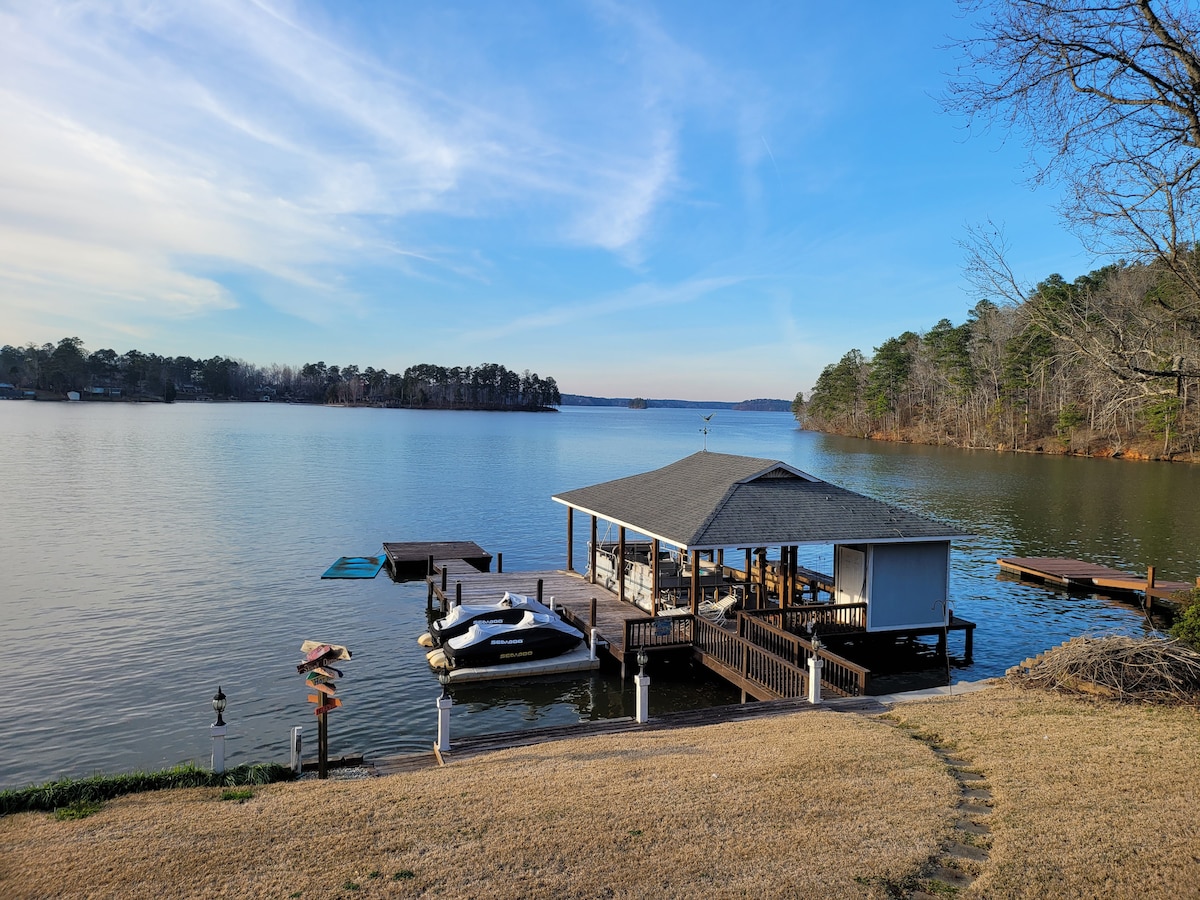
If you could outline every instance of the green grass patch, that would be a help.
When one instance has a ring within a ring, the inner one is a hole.
[[[398,872],[393,875],[393,880],[397,881],[411,879],[415,878],[415,872],[409,869],[405,869]]]
[[[103,803],[83,800],[77,800],[54,810],[55,819],[61,821],[77,820],[85,818],[103,809]]]
[[[278,764],[242,765],[220,774],[189,764],[155,772],[137,772],[118,775],[100,775],[79,779],[66,779],[0,792],[0,816],[32,811],[50,812],[77,803],[101,803],[128,794],[155,790],[202,787],[235,787],[245,785],[258,785],[290,780],[294,777],[290,767]]]
[[[254,796],[253,790],[246,788],[236,788],[223,791],[220,799],[223,801],[236,801],[240,803],[253,798]]]

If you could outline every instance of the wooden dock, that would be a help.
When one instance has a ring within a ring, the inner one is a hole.
[[[473,542],[458,541],[454,542],[408,542],[383,544],[386,558],[385,565],[394,581],[423,580],[429,573],[430,558],[437,565],[454,562],[463,562],[479,571],[489,571],[493,556]]]
[[[1169,601],[1174,593],[1191,590],[1193,585],[1186,582],[1156,580],[1154,567],[1149,567],[1145,577],[1104,566],[1070,558],[1036,557],[1032,558],[998,558],[997,563],[1002,570],[1021,577],[1057,585],[1067,589],[1122,594],[1143,594],[1147,601]]]
[[[455,606],[497,602],[506,592],[530,596],[555,609],[590,641],[595,630],[597,649],[616,659],[624,680],[637,654],[687,653],[742,691],[743,700],[775,701],[808,695],[809,662],[815,653],[823,661],[822,682],[827,693],[844,696],[860,696],[869,692],[870,670],[839,654],[835,646],[817,647],[812,641],[817,628],[832,640],[831,627],[842,638],[865,632],[865,604],[820,604],[788,606],[782,610],[742,610],[714,622],[692,613],[652,616],[630,602],[621,601],[615,591],[574,571],[556,570],[507,573],[481,568],[472,560],[434,557],[427,579],[429,606],[437,605],[443,613]],[[912,629],[871,636],[874,640],[938,635],[938,652],[946,653],[946,627],[935,629]],[[948,629],[966,631],[966,656],[970,659],[974,624],[954,617]],[[390,558],[399,558],[405,545],[385,544]],[[812,571],[814,594],[818,583],[833,579]],[[410,559],[422,551],[408,551]]]

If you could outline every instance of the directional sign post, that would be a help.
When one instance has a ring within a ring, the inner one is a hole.
[[[314,712],[318,719],[318,779],[326,779],[328,766],[328,713],[342,706],[342,701],[336,697],[336,679],[342,677],[342,672],[331,663],[351,660],[351,651],[341,645],[306,640],[300,647],[305,659],[297,666],[297,672],[305,676],[305,686],[314,693],[307,694],[308,702],[316,704]]]

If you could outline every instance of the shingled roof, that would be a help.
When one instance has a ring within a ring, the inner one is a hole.
[[[837,543],[937,541],[967,536],[951,526],[823,481],[777,460],[721,454],[702,451],[659,469],[558,494],[553,500],[682,548],[703,549]]]

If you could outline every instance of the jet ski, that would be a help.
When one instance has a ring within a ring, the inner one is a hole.
[[[432,623],[431,630],[417,640],[422,646],[439,647],[451,638],[464,634],[474,623],[501,623],[513,625],[521,621],[525,613],[552,614],[552,610],[529,596],[505,592],[503,598],[493,603],[462,605],[455,607],[445,616]]]
[[[542,613],[525,610],[519,622],[476,621],[463,633],[447,639],[439,650],[431,654],[430,664],[438,667],[441,660],[431,658],[440,656],[448,668],[478,667],[555,657],[578,646],[583,640],[583,635],[552,612]]]

